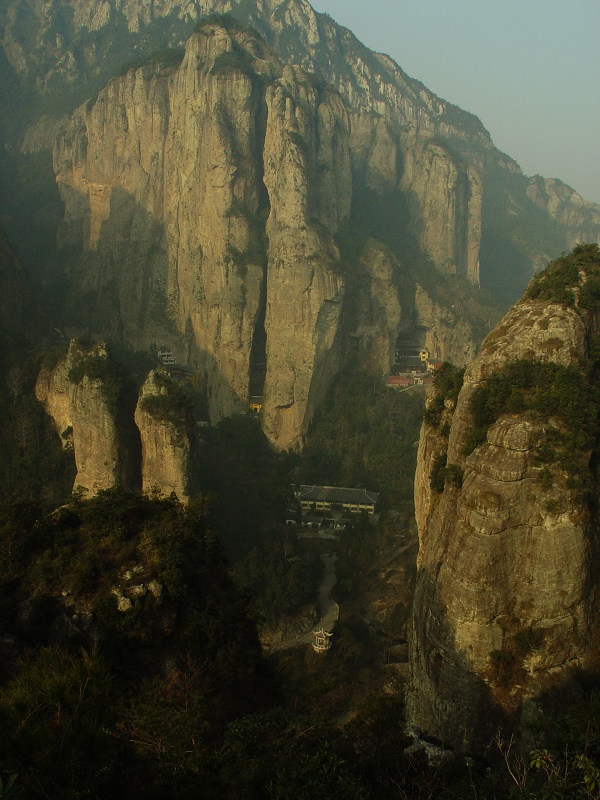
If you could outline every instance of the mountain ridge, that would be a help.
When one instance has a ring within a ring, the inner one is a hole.
[[[23,85],[38,82],[45,103],[78,79],[95,92],[117,67],[119,46],[123,54],[120,61],[130,60],[132,52],[147,53],[165,46],[182,45],[199,17],[212,13],[232,13],[242,22],[256,28],[284,62],[293,62],[316,71],[342,93],[353,115],[354,168],[365,171],[367,183],[381,192],[397,186],[410,198],[413,223],[423,249],[439,264],[447,263],[450,270],[465,271],[475,280],[479,254],[475,245],[468,265],[447,245],[435,248],[439,233],[427,215],[429,200],[421,186],[402,179],[406,154],[410,165],[414,159],[419,172],[432,154],[406,145],[400,147],[399,175],[391,166],[369,164],[366,137],[371,136],[373,126],[362,119],[361,110],[378,115],[389,130],[378,135],[397,137],[411,130],[423,146],[429,137],[444,139],[438,144],[447,162],[456,164],[466,158],[490,192],[498,182],[494,173],[501,173],[500,201],[483,207],[482,284],[504,303],[516,300],[535,269],[583,239],[597,241],[600,236],[600,207],[589,205],[583,222],[577,212],[577,202],[570,211],[568,225],[545,214],[537,219],[528,184],[516,162],[495,149],[488,133],[476,117],[435,96],[420,81],[408,77],[390,57],[370,51],[349,31],[324,14],[316,13],[306,0],[284,0],[252,2],[245,0],[203,0],[189,4],[173,0],[149,5],[134,1],[75,2],[53,0],[45,19],[37,22],[37,33],[30,35],[38,47],[24,59],[25,45],[16,35],[19,17],[11,3],[4,15],[3,47]],[[526,228],[544,221],[554,234],[550,250],[515,226],[511,211],[527,218]],[[28,3],[31,29],[36,30],[34,13]],[[501,276],[503,262],[510,275]],[[510,290],[515,278],[519,285]],[[75,41],[70,47],[69,34]]]
[[[73,335],[87,331],[139,349],[169,341],[182,362],[203,372],[212,420],[243,410],[248,401],[252,360],[267,364],[262,420],[271,440],[283,448],[298,447],[327,388],[359,340],[366,369],[373,336],[383,343],[375,370],[384,376],[393,364],[393,345],[399,333],[414,329],[437,358],[470,359],[493,315],[478,286],[493,290],[496,300],[506,303],[548,255],[582,236],[600,238],[600,210],[553,182],[530,182],[513,161],[497,151],[480,120],[435,96],[384,55],[370,52],[352,33],[301,0],[204,0],[186,5],[174,0],[148,5],[137,0],[51,0],[43,18],[33,4],[10,1],[2,13],[4,55],[31,102],[17,126],[29,156],[6,148],[18,158],[33,158],[53,140],[54,171],[64,210],[56,257],[47,257],[36,279],[55,294],[54,311]],[[362,284],[377,292],[365,251],[377,260],[382,247],[392,251],[391,283],[406,290],[400,315],[389,305],[386,325],[377,329],[348,306]],[[192,56],[179,49],[210,29],[212,38],[192,71]],[[293,353],[283,329],[283,308],[294,323],[294,341],[304,341]],[[33,219],[56,219],[57,200],[53,213],[31,213]],[[178,114],[189,141],[179,136],[173,121]],[[265,355],[253,352],[266,329]],[[126,50],[130,67],[118,64]],[[72,111],[86,88],[88,98]],[[54,117],[39,117],[53,105]],[[183,110],[189,101],[197,116]]]

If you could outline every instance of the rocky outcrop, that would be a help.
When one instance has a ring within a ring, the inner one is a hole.
[[[250,375],[250,355],[259,317],[264,320],[267,342],[264,429],[275,444],[283,448],[297,446],[336,363],[333,354],[344,282],[333,269],[339,257],[332,235],[348,215],[351,192],[348,121],[341,98],[298,68],[281,66],[256,36],[244,29],[207,24],[190,38],[181,64],[151,63],[114,80],[91,105],[82,107],[58,141],[55,156],[57,176],[66,207],[63,244],[84,250],[78,270],[72,276],[72,315],[92,316],[92,326],[140,348],[156,341],[170,341],[179,359],[190,360],[206,375],[212,420],[246,408]],[[94,304],[81,306],[86,295]]]
[[[348,30],[336,24],[328,15],[317,13],[306,0],[164,0],[147,4],[144,0],[48,0],[43,4],[22,4],[21,0],[7,0],[2,22],[0,77],[8,111],[0,123],[6,127],[5,138],[29,151],[46,145],[58,118],[98,91],[134,55],[140,59],[165,47],[182,47],[202,16],[227,13],[258,31],[284,64],[298,64],[329,82],[344,99],[350,115],[352,165],[358,185],[387,201],[398,192],[408,209],[408,216],[396,215],[392,226],[406,227],[439,270],[478,285],[481,261],[482,284],[503,302],[515,300],[535,269],[577,241],[596,241],[600,233],[597,204],[588,204],[564,185],[535,178],[530,185],[516,163],[497,150],[479,119],[434,95],[418,81],[408,77],[390,57],[370,51]],[[131,262],[149,264],[147,254],[131,251]],[[556,215],[550,195],[559,197],[562,211]],[[512,255],[512,273],[507,281],[502,277]],[[488,202],[482,204],[483,188]]]
[[[126,393],[116,366],[111,360],[103,342],[89,348],[83,347],[73,340],[66,355],[51,371],[41,370],[35,389],[36,396],[52,419],[65,447],[73,447],[77,472],[73,485],[93,494],[101,490],[116,487],[131,489],[139,488],[139,437],[133,427],[132,409],[128,408]]]
[[[53,159],[66,210],[61,238],[64,251],[82,250],[82,256],[68,278],[71,285],[70,317],[118,339],[135,348],[147,348],[152,342],[169,342],[178,359],[194,366],[206,377],[211,417],[214,421],[246,407],[255,361],[266,363],[262,427],[278,449],[298,448],[313,415],[342,359],[347,318],[353,317],[351,336],[360,337],[368,369],[386,374],[399,327],[399,284],[413,297],[415,289],[404,276],[397,258],[375,239],[355,269],[369,281],[373,304],[364,320],[348,303],[364,305],[360,290],[345,300],[349,283],[357,284],[347,265],[342,267],[334,236],[348,223],[353,195],[351,122],[340,94],[300,67],[282,65],[255,34],[228,19],[202,24],[187,43],[185,54],[170,53],[130,70],[109,84],[94,101],[82,106],[58,138]],[[373,185],[368,191],[398,192],[397,136],[386,122],[358,121],[354,136],[364,168],[358,179]],[[475,179],[460,178],[462,166],[432,146],[428,151],[437,166],[415,197],[431,209],[430,219],[456,232],[456,190],[461,180],[469,197],[480,199]],[[475,350],[477,334],[440,300],[428,319],[441,355]],[[470,237],[466,230],[437,252],[447,273],[469,272],[476,283],[476,260],[456,255]],[[437,180],[450,181],[441,207],[435,198]],[[453,333],[437,327],[448,314]],[[412,164],[409,183],[416,185],[418,168]],[[417,322],[411,309],[405,327]],[[373,310],[385,308],[373,325]]]
[[[42,369],[35,386],[36,396],[52,419],[64,448],[73,448],[77,472],[73,485],[92,495],[103,489],[118,488],[168,496],[174,493],[180,501],[187,502],[197,486],[197,437],[189,392],[165,372],[150,371],[137,399],[122,370],[111,358],[103,342],[87,347],[72,340],[67,355],[51,370]]]
[[[285,67],[282,76],[267,91],[267,125],[264,148],[264,181],[272,204],[267,223],[268,257],[266,309],[267,367],[263,426],[272,441],[281,447],[298,446],[317,405],[338,368],[340,357],[336,349],[344,288],[343,278],[333,269],[340,257],[331,237],[349,215],[351,192],[348,119],[341,99],[334,91],[315,89],[297,67]]]
[[[359,360],[364,369],[383,378],[388,375],[394,360],[395,343],[402,324],[413,321],[407,300],[410,296],[412,287],[405,285],[406,292],[403,297],[404,307],[401,301],[402,291],[399,290],[398,277],[400,270],[397,260],[391,251],[375,240],[368,240],[360,256],[358,272],[360,278],[354,286],[351,282],[349,299],[350,317],[347,323],[354,349],[358,349]]]
[[[472,140],[489,149],[492,145],[489,136],[479,121],[443,101],[408,76],[388,57],[370,52],[348,31],[339,27],[328,16],[317,14],[306,0],[270,0],[249,4],[228,0],[200,0],[184,4],[179,0],[161,3],[128,2],[74,3],[70,0],[51,0],[42,17],[28,8],[28,41],[22,36],[23,19],[11,5],[7,14],[3,41],[6,58],[21,82],[37,92],[52,94],[56,85],[69,90],[76,98],[78,85],[92,93],[108,78],[107,64],[113,63],[116,71],[130,55],[134,41],[136,53],[149,52],[143,32],[161,28],[162,46],[182,45],[196,20],[209,13],[230,13],[258,30],[284,62],[318,73],[344,97],[352,117],[352,150],[355,169],[368,186],[380,192],[400,189],[410,195],[411,225],[425,251],[444,272],[463,274],[476,285],[478,278],[478,230],[481,224],[481,193],[478,189],[478,167],[457,161],[438,137],[434,145],[432,136],[450,136]],[[27,146],[44,139],[35,123],[26,138]],[[45,127],[50,129],[54,123],[49,119]],[[31,40],[37,44],[30,53]]]
[[[473,398],[478,389],[512,363],[572,366],[587,381],[594,365],[588,348],[597,328],[596,312],[576,305],[590,273],[582,260],[573,305],[528,298],[513,307],[483,343],[480,353],[467,369],[455,409],[453,400],[439,401],[437,424],[423,424],[414,491],[420,544],[411,647],[410,722],[462,751],[485,748],[501,722],[517,722],[527,704],[569,681],[577,671],[593,666],[597,623],[597,523],[593,506],[566,467],[566,456],[548,458],[548,436],[559,442],[562,422],[523,409],[523,394],[488,427],[484,441],[473,449]],[[591,450],[576,453],[584,472],[589,469]],[[442,468],[446,478],[443,488],[434,480]]]
[[[135,421],[141,436],[141,455],[142,491],[169,497],[173,492],[182,503],[188,501],[197,485],[197,438],[195,424],[185,391],[164,372],[152,371],[143,385],[135,412]]]
[[[480,338],[481,321],[477,320],[480,329],[460,305],[443,303],[418,283],[415,290],[415,303],[416,325],[426,331],[424,346],[440,360],[459,365],[467,364],[474,358]]]

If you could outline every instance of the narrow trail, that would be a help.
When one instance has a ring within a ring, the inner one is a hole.
[[[329,633],[333,632],[334,627],[339,617],[339,606],[331,597],[331,592],[337,580],[336,571],[336,564],[337,558],[336,554],[322,554],[321,558],[325,567],[318,593],[318,609],[321,616],[318,622],[307,632],[279,643],[270,649],[270,653],[294,647],[300,644],[307,643],[313,644],[314,639],[313,630],[318,630],[322,628]]]

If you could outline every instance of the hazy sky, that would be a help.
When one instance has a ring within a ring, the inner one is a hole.
[[[368,47],[389,54],[409,75],[422,81],[435,94],[477,115],[489,131],[497,147],[514,158],[528,175],[538,174],[562,179],[586,198],[600,203],[600,0],[310,0],[316,10],[328,13],[338,22],[350,28]]]

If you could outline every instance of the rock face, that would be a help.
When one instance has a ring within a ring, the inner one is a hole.
[[[197,437],[193,420],[178,396],[178,388],[166,373],[151,371],[142,388],[135,412],[135,421],[141,436],[141,454],[142,490],[147,493],[159,492],[162,496],[170,496],[173,491],[181,502],[186,502],[193,493],[197,476]]]
[[[477,344],[481,337],[481,321],[472,319],[463,307],[442,302],[439,297],[433,296],[417,283],[415,294],[415,310],[417,322],[417,326],[426,330],[425,345],[430,352],[436,354],[440,360],[462,365],[468,363],[474,358],[477,348]]]
[[[282,67],[252,32],[208,24],[191,37],[180,65],[156,63],[126,73],[103,90],[93,105],[82,107],[59,139],[55,154],[57,175],[66,206],[63,246],[79,246],[84,253],[73,279],[73,315],[79,306],[83,318],[92,313],[92,324],[136,347],[148,347],[151,342],[172,340],[177,357],[190,361],[207,376],[212,420],[247,407],[251,350],[258,323],[265,326],[267,345],[265,429],[277,446],[296,446],[312,413],[314,385],[329,369],[327,362],[335,340],[343,282],[332,270],[339,256],[332,235],[348,215],[351,189],[347,115],[339,95],[319,86],[298,68]],[[81,305],[82,296],[94,301]]]
[[[348,224],[354,193],[352,174],[353,146],[348,113],[339,93],[299,67],[283,65],[253,32],[228,19],[203,23],[188,41],[185,53],[170,52],[118,77],[78,111],[57,139],[53,161],[66,212],[61,234],[63,252],[82,253],[70,270],[69,318],[137,349],[168,341],[178,358],[206,376],[212,421],[245,409],[258,365],[266,365],[262,425],[269,439],[280,449],[297,448],[347,349],[347,334],[361,339],[364,354],[373,351],[374,365],[364,355],[368,368],[385,374],[393,360],[393,346],[400,327],[409,328],[418,322],[425,292],[402,274],[404,265],[378,240],[352,253],[350,265],[342,262],[335,237]],[[478,335],[468,320],[462,325],[441,299],[426,316],[441,357],[473,352]],[[392,192],[399,192],[397,171],[385,178],[387,168],[398,160],[397,145],[386,125],[368,133],[365,120],[354,123],[371,142],[355,145]],[[419,197],[428,199],[431,217],[457,233],[454,182],[470,182],[448,163],[441,171],[449,179],[443,210],[434,203],[431,174]],[[470,237],[466,229],[458,238],[437,246],[441,271],[456,274],[454,251]],[[428,151],[431,165],[447,158],[439,147],[419,150],[416,159]],[[477,283],[476,262],[465,256],[462,272]],[[385,316],[372,324],[373,309],[386,307]],[[363,275],[369,286],[359,291],[354,273]],[[366,320],[350,304],[366,304]],[[471,199],[477,195],[474,177],[466,191]],[[400,305],[407,310],[401,323]],[[349,285],[353,299],[345,301]]]
[[[67,354],[52,371],[42,370],[35,386],[36,396],[52,419],[65,446],[73,446],[77,471],[74,484],[93,494],[103,489],[121,487],[132,490],[139,487],[139,437],[127,412],[127,403],[117,384],[105,346],[101,343],[85,350],[73,340]]]
[[[459,159],[452,157],[448,150],[426,137],[415,135],[409,146],[404,149],[405,168],[399,185],[411,200],[411,215],[421,246],[441,271],[447,274],[459,274],[475,285],[479,285],[479,254],[481,234],[482,180],[475,166],[466,168]]]
[[[489,149],[492,143],[484,127],[471,116],[444,102],[408,76],[388,57],[370,52],[347,30],[335,24],[328,16],[317,14],[306,0],[262,0],[250,3],[243,0],[169,0],[160,3],[114,0],[50,0],[42,13],[33,7],[24,11],[11,1],[4,18],[3,49],[7,64],[22,88],[43,96],[58,90],[77,96],[80,86],[90,94],[111,76],[106,66],[113,62],[118,69],[134,49],[141,54],[153,51],[144,33],[152,31],[163,47],[184,44],[196,20],[209,13],[231,13],[239,20],[256,28],[285,63],[302,65],[303,69],[318,73],[345,98],[352,117],[352,146],[354,165],[367,186],[382,192],[401,190],[409,195],[413,228],[427,254],[446,272],[463,274],[474,283],[478,283],[481,200],[479,169],[472,163],[468,168],[439,141],[434,145],[433,135],[471,138]]]
[[[530,180],[527,190],[527,195],[538,207],[543,209],[550,217],[569,228],[568,243],[570,248],[581,242],[595,242],[600,243],[600,206],[584,199],[570,187],[558,179],[545,179],[540,176],[536,176]]]
[[[397,260],[391,251],[375,240],[370,240],[361,254],[359,267],[362,279],[349,297],[349,304],[355,314],[348,325],[352,337],[357,344],[360,362],[366,370],[383,377],[389,374],[390,365],[394,362],[394,347],[399,332],[404,324],[411,319],[410,303],[405,302],[412,296],[412,287],[406,285],[406,292],[403,297],[404,307],[396,280],[400,271]]]
[[[578,240],[596,241],[600,233],[599,206],[584,202],[574,191],[558,182],[524,178],[517,163],[497,151],[478,118],[435,96],[385,55],[373,53],[327,15],[317,13],[306,0],[166,0],[150,3],[143,0],[50,0],[39,5],[7,0],[0,15],[1,36],[0,79],[9,112],[0,121],[0,136],[29,150],[46,142],[57,118],[94,94],[133,56],[141,58],[161,48],[183,46],[199,19],[211,13],[227,13],[257,30],[282,61],[316,73],[337,89],[349,108],[353,171],[360,184],[388,202],[395,192],[404,198],[409,218],[396,220],[395,225],[408,225],[424,251],[445,274],[458,274],[477,285],[480,270],[485,286],[503,300],[515,300],[534,270]],[[512,251],[514,273],[507,282],[498,274]],[[555,213],[554,198],[559,197],[561,212]]]
[[[102,342],[86,348],[72,340],[67,354],[51,371],[42,370],[36,383],[36,396],[51,417],[65,447],[73,447],[77,472],[73,487],[81,487],[91,495],[101,490],[118,487],[131,491],[142,489],[146,493],[168,496],[174,492],[181,502],[187,502],[197,487],[197,465],[198,445],[189,396],[165,371],[150,371],[137,399]]]
[[[264,148],[264,182],[271,200],[271,211],[267,220],[268,254],[266,313],[265,323],[267,368],[263,427],[273,442],[282,448],[298,445],[302,434],[340,361],[335,349],[345,283],[334,269],[340,256],[331,236],[349,215],[351,192],[348,119],[341,98],[334,91],[315,89],[297,67],[285,67],[282,76],[267,92],[267,126]]]
[[[65,209],[60,235],[61,277],[68,288],[66,323],[138,349],[167,343],[179,360],[204,374],[212,421],[245,408],[250,394],[263,394],[262,425],[277,448],[298,447],[342,357],[353,357],[357,340],[362,361],[372,372],[387,372],[397,331],[425,326],[428,347],[438,357],[460,361],[471,358],[489,319],[486,310],[471,303],[481,277],[492,292],[502,274],[504,301],[548,254],[539,250],[538,220],[544,218],[556,253],[573,239],[597,237],[600,227],[595,208],[567,189],[560,191],[527,183],[518,166],[496,150],[478,119],[435,96],[385,56],[368,51],[352,34],[302,0],[166,0],[149,4],[140,0],[50,0],[42,7],[9,0],[0,16],[3,33],[0,81],[12,103],[1,137],[32,157],[54,136],[59,120],[89,96],[60,130],[54,149],[54,168]],[[347,257],[338,250],[342,236],[358,229],[374,244]],[[516,240],[522,256],[513,274],[505,272],[504,253],[514,254]],[[136,67],[122,68],[133,52],[140,57]]]
[[[479,354],[466,371],[456,406],[448,399],[438,427],[425,423],[421,431],[415,486],[416,512],[420,543],[411,648],[411,682],[408,703],[411,723],[461,750],[483,749],[491,740],[500,721],[518,721],[523,707],[546,691],[565,684],[578,669],[586,669],[594,663],[594,637],[597,630],[597,523],[593,509],[557,462],[542,466],[540,446],[549,429],[560,424],[530,412],[504,413],[489,427],[485,441],[468,454],[466,444],[474,426],[470,402],[482,382],[515,361],[575,365],[589,381],[594,365],[587,353],[598,326],[597,313],[578,306],[526,299],[512,308],[483,344]],[[454,479],[447,476],[442,493],[432,488],[432,478],[442,458],[446,458]],[[590,450],[580,455],[589,462]],[[583,266],[579,278],[585,286]]]

